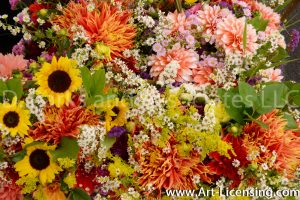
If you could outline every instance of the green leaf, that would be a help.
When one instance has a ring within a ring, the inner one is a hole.
[[[289,92],[289,97],[292,101],[295,104],[299,106],[300,106],[300,83],[296,83],[298,84],[294,84],[291,86],[291,90]]]
[[[278,47],[274,54],[270,60],[272,60],[270,61],[274,63],[281,62],[286,58],[290,56],[289,55],[286,49],[282,48],[283,47]]]
[[[76,161],[78,154],[79,150],[79,146],[78,145],[77,140],[69,137],[63,137],[58,148],[54,151],[52,153],[53,157],[57,159],[58,158],[65,158],[67,157],[71,159],[75,159]]]
[[[248,116],[248,118],[260,125],[261,127],[265,129],[269,129],[269,126],[261,121],[254,118],[246,112],[243,113]]]
[[[110,149],[116,141],[116,138],[114,137],[110,137],[106,136],[102,142],[101,140],[101,145],[106,147],[106,149]]]
[[[266,20],[264,19],[259,15],[255,17],[249,21],[257,31],[265,31],[266,28],[269,22],[269,20]]]
[[[259,94],[259,98],[260,108],[259,106],[258,112],[261,114],[267,113],[271,111],[275,108],[282,108],[286,105],[287,101],[287,96],[288,88],[285,84],[281,83],[273,83],[269,85],[266,85]]]
[[[255,89],[245,82],[239,82],[238,86],[239,92],[239,93],[241,96],[243,102],[246,106],[256,108],[258,103],[258,98]]]
[[[178,12],[181,13],[182,11],[182,7],[181,0],[175,0],[175,5]]]
[[[291,114],[287,113],[284,113],[284,117],[287,121],[287,124],[285,128],[288,130],[291,129],[297,129],[298,127],[298,126],[294,118]]]
[[[91,82],[92,78],[90,70],[86,67],[81,67],[80,70],[81,70],[81,74],[83,83],[83,85],[85,89],[89,96],[91,94],[90,90],[91,86]]]
[[[91,200],[91,197],[83,190],[79,188],[76,188],[71,191],[72,196],[72,200]]]
[[[21,160],[26,156],[26,152],[24,148],[23,150],[15,154],[15,155],[12,160],[14,161],[12,162],[16,162],[15,163]]]
[[[3,149],[2,148],[1,146],[0,148],[0,162],[4,157],[5,159],[6,155]]]
[[[92,79],[93,81],[91,87],[91,94],[94,96],[101,94],[103,94],[103,90],[105,85],[105,70],[102,68],[98,70],[93,74]]]
[[[11,79],[6,82],[7,88],[9,90],[13,91],[15,94],[12,96],[16,95],[19,100],[22,97],[23,93],[23,88],[21,80],[17,78],[13,78],[15,79]],[[12,94],[11,92],[8,94]]]
[[[0,96],[3,96],[3,93],[6,89],[7,91],[7,87],[4,81],[0,80]]]
[[[229,114],[231,118],[240,123],[244,122],[243,121],[243,112],[245,107],[244,103],[243,103],[240,95],[239,94],[238,89],[234,88],[234,89],[229,90],[224,94],[223,98],[223,102],[225,106],[225,108],[228,114]]]
[[[243,47],[244,53],[246,51],[247,45],[246,47],[247,43],[247,20],[245,20],[244,30],[243,35]]]
[[[226,90],[222,88],[218,88],[217,90],[219,98],[223,101],[224,101],[224,96],[226,92]]]

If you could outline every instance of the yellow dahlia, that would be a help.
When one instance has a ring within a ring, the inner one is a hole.
[[[88,5],[85,1],[81,1],[78,3],[71,1],[62,12],[62,15],[58,16],[54,16],[52,19],[52,24],[58,25],[62,28],[68,27],[68,30],[71,35],[74,33],[71,29],[72,25],[77,25],[83,27],[86,33],[89,38],[93,43],[97,42],[101,42],[109,48],[111,52],[112,58],[123,57],[122,52],[126,49],[132,48],[133,44],[133,38],[135,37],[136,33],[135,29],[133,25],[128,22],[131,16],[131,13],[127,11],[121,11],[115,6],[113,6],[106,2],[102,2],[94,1],[95,7],[94,11],[88,11]]]
[[[23,137],[28,134],[27,131],[28,131],[31,124],[29,120],[30,118],[30,114],[29,110],[25,109],[25,103],[21,100],[17,105],[17,99],[18,98],[14,97],[11,104],[10,104],[6,102],[2,104],[0,104],[0,111],[1,109],[0,116],[0,126],[4,127],[4,129],[7,129],[12,137],[15,137],[17,133],[22,137]]]
[[[58,61],[54,56],[51,63],[45,62],[40,70],[36,75],[36,79],[39,86],[36,92],[41,95],[47,97],[51,105],[55,105],[60,108],[62,105],[66,104],[68,105],[71,100],[72,92],[73,92],[79,89],[82,83],[82,80],[80,76],[80,71],[77,67],[76,61],[73,60],[66,57],[60,57]]]
[[[126,122],[126,113],[128,109],[127,104],[124,100],[114,99],[115,100],[110,100],[97,105],[96,107],[100,110],[99,111],[104,113],[105,123],[106,129],[109,131],[112,127],[117,126],[123,126]]]
[[[58,174],[62,169],[54,162],[50,153],[50,151],[54,150],[57,146],[49,146],[46,144],[34,144],[36,145],[28,146],[26,149],[26,155],[23,159],[19,161],[14,165],[15,169],[18,173],[21,178],[21,179],[26,176],[27,177],[31,177],[33,178],[38,177],[41,183],[41,184],[45,185],[47,183],[51,183],[55,178],[55,174]]]

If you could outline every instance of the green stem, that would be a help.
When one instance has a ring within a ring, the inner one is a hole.
[[[182,5],[181,0],[175,0],[175,4],[176,8],[180,14],[182,11]]]
[[[300,23],[300,20],[298,20],[294,22],[285,26],[286,29],[290,27],[291,26],[296,25],[294,24]]]

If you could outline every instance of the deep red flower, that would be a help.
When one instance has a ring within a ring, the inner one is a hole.
[[[216,174],[215,179],[219,179],[222,175],[223,176],[233,181],[231,185],[232,189],[233,188],[237,187],[240,183],[242,178],[238,173],[238,168],[234,167],[232,164],[234,159],[238,160],[240,163],[240,167],[248,166],[249,162],[246,158],[247,157],[247,153],[246,149],[242,146],[243,144],[241,137],[235,137],[231,134],[227,134],[223,139],[225,141],[231,144],[234,150],[234,154],[231,150],[229,153],[231,158],[230,159],[224,156],[221,156],[219,153],[215,152],[211,153],[210,156],[213,159],[207,164]]]

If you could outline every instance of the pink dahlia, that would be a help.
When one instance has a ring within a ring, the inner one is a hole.
[[[192,69],[193,69],[197,68],[197,64],[199,61],[199,57],[198,55],[195,51],[183,49],[179,44],[175,44],[172,49],[167,50],[166,54],[160,55],[154,55],[150,56],[148,64],[151,68],[150,73],[152,77],[157,77],[163,72],[165,67],[172,61],[177,61],[179,65],[179,67],[177,71],[177,77],[174,79],[178,82],[185,82],[192,81],[193,79],[192,75],[193,75]]]
[[[263,71],[262,70],[263,80],[267,82],[271,81],[275,81],[280,82],[283,78],[283,76],[281,76],[281,71],[280,69],[276,69],[271,68],[267,69]]]
[[[5,183],[0,184],[0,199],[11,200],[19,200],[23,199],[23,195],[21,193],[21,188],[15,184],[13,183],[3,182]]]
[[[255,42],[257,41],[257,36],[256,31],[252,25],[248,24],[247,27],[247,35],[245,52],[244,53],[243,40],[243,36],[245,24],[245,18],[241,18],[237,19],[237,18],[233,16],[229,16],[217,24],[216,37],[216,42],[218,45],[223,47],[226,53],[250,54],[253,54],[256,50],[258,46],[259,45]]]
[[[273,9],[267,6],[262,3],[256,2],[257,1],[253,2],[252,7],[253,10],[256,11],[260,12],[262,18],[269,21],[268,26],[266,32],[268,32],[270,34],[272,30],[278,30],[280,26],[280,15],[276,13],[275,13]]]
[[[227,9],[222,9],[218,6],[210,6],[206,4],[205,4],[202,9],[198,11],[199,23],[202,28],[203,26],[203,33],[208,37],[208,41],[214,42],[215,40],[215,35],[217,27],[217,24],[221,22],[224,18],[230,15],[232,15],[230,11]]]
[[[0,76],[5,76],[10,77],[13,71],[14,70],[18,69],[19,70],[24,70],[27,65],[28,61],[23,58],[24,57],[20,55],[16,55],[10,54],[4,55],[0,53]]]
[[[204,66],[198,65],[198,67],[194,69],[193,70],[193,78],[194,82],[198,85],[200,85],[208,83],[213,83],[213,82],[210,77],[210,76],[213,72],[213,68],[211,67]]]
[[[169,35],[178,32],[176,31],[180,31],[182,33],[189,30],[191,25],[195,23],[195,15],[191,15],[188,17],[186,17],[185,13],[179,13],[176,11],[173,13],[168,13],[167,17],[167,21],[170,23],[170,27],[166,28],[165,33],[165,34]]]

